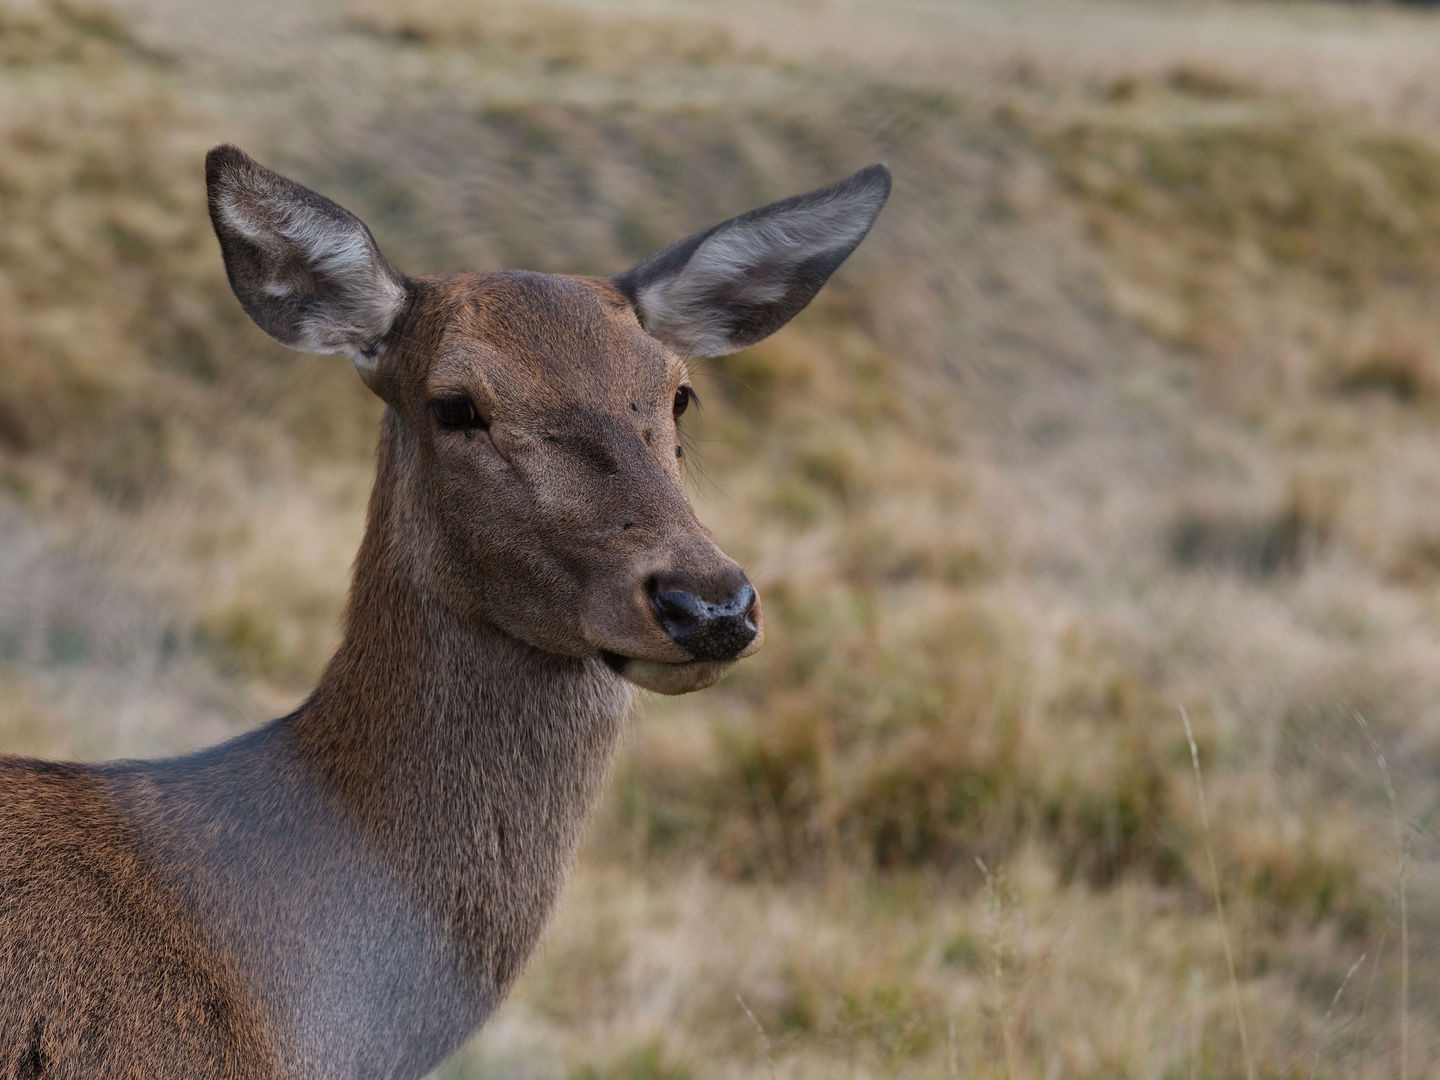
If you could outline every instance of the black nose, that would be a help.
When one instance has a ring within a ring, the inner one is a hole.
[[[724,604],[711,603],[687,591],[665,590],[658,582],[651,585],[651,606],[661,624],[671,639],[691,653],[693,660],[728,660],[736,657],[754,640],[758,631],[751,617],[756,601],[755,590],[747,583]]]

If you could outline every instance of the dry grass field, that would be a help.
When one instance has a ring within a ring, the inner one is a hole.
[[[202,152],[227,139],[357,211],[398,266],[417,273],[472,266],[607,273],[720,218],[888,160],[896,190],[874,233],[797,323],[756,348],[694,369],[701,405],[687,457],[698,513],[756,578],[767,605],[767,647],[714,691],[644,702],[556,924],[517,993],[441,1077],[612,1080],[736,1078],[1417,1078],[1440,1073],[1440,87],[1440,15],[1381,5],[1154,0],[732,0],[291,0],[0,1],[0,749],[54,756],[143,756],[205,745],[299,702],[336,641],[348,563],[358,542],[379,407],[342,359],[290,355],[251,326],[230,295],[204,210]]]

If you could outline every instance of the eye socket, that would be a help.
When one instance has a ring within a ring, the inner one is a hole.
[[[677,420],[687,409],[692,399],[698,400],[695,396],[693,389],[688,386],[682,385],[676,389],[673,406],[673,415]]]
[[[469,398],[461,395],[449,395],[434,399],[431,407],[437,422],[446,429],[465,430],[483,429],[488,427],[480,416],[473,403]]]

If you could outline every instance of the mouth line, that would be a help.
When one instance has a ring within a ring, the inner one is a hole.
[[[667,695],[685,694],[714,684],[733,668],[736,660],[696,660],[669,662],[649,660],[627,657],[609,650],[602,650],[599,657],[615,675],[644,689]]]
[[[603,663],[616,674],[623,674],[628,664],[636,663],[653,664],[678,668],[701,664],[722,663],[733,663],[743,657],[737,656],[718,658],[693,658],[685,660],[668,661],[629,656],[609,650],[601,649],[598,654]]]

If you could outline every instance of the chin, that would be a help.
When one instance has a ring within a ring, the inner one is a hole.
[[[666,695],[679,695],[707,688],[725,676],[735,664],[736,660],[669,663],[649,660],[627,658],[615,669],[626,680],[642,688]]]

